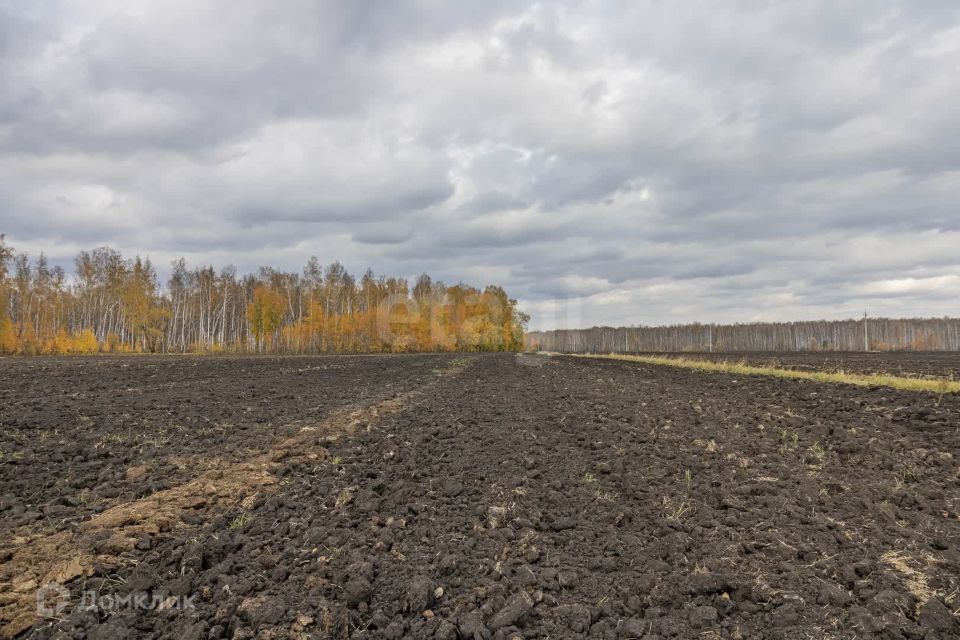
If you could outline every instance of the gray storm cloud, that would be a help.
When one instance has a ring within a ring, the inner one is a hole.
[[[164,2],[41,2],[0,2],[0,230],[16,248],[68,265],[75,251],[105,244],[162,262],[184,254],[190,261],[299,269],[309,256],[392,274],[413,275],[425,270],[446,281],[497,280],[533,314],[532,327],[830,317],[957,314],[960,286],[960,6],[948,1],[655,2]]]

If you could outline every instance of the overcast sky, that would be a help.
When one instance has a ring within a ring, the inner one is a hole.
[[[70,267],[75,252],[101,245],[151,257],[164,273],[172,257],[251,270],[262,264],[298,271],[312,254],[325,263],[340,260],[351,270],[413,276],[423,271],[451,283],[502,284],[533,315],[532,327],[846,317],[861,315],[958,315],[960,303],[960,6],[955,0],[545,2],[169,1],[64,2],[0,0],[0,230],[15,247]]]

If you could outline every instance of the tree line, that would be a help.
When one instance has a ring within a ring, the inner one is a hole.
[[[650,327],[595,327],[587,329],[559,330],[527,333],[527,348],[566,353],[627,353],[660,352],[820,351],[880,351],[903,350],[930,351],[960,351],[960,318],[906,319],[869,318],[856,320],[779,322],[732,324],[695,324]]]
[[[52,266],[42,253],[32,261],[26,253],[18,253],[0,236],[0,354],[10,354],[246,352],[273,353],[341,353],[463,351],[515,351],[522,348],[527,317],[499,285],[479,289],[463,284],[448,286],[423,273],[411,284],[404,278],[377,276],[369,269],[358,280],[337,261],[324,268],[312,257],[299,274],[262,266],[256,273],[239,275],[234,267],[189,266],[184,259],[175,261],[163,286],[150,259],[126,258],[108,246],[81,252],[74,261],[75,271],[71,278],[60,266]]]

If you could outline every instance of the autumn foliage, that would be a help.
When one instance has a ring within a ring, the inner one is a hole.
[[[323,353],[462,351],[519,351],[527,319],[501,287],[489,286],[482,290],[464,285],[447,286],[423,274],[411,289],[406,279],[377,277],[370,270],[358,280],[336,261],[324,270],[313,257],[299,274],[265,268],[240,278],[231,266],[218,272],[211,267],[189,268],[184,260],[175,261],[164,287],[149,260],[125,258],[108,247],[80,253],[75,260],[75,274],[71,277],[60,267],[51,267],[42,253],[35,261],[13,251],[0,234],[0,354],[68,354],[162,352],[208,352]]]

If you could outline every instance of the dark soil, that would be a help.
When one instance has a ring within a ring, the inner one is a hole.
[[[718,374],[617,361],[506,355],[423,357],[61,360],[3,361],[3,446],[22,453],[15,463],[3,458],[1,519],[11,541],[0,548],[9,586],[0,585],[0,605],[7,631],[35,638],[509,638],[960,638],[960,397]],[[49,576],[24,564],[59,528],[71,536],[58,546],[90,560],[65,573],[72,603],[56,618],[9,622],[31,586],[17,572]],[[154,490],[126,480],[126,469],[149,458],[191,460],[182,469],[171,463],[154,471],[181,518],[155,528],[148,508],[121,522],[113,517],[127,500],[150,506]],[[145,456],[133,445],[113,447],[104,459],[84,453],[108,434],[161,430],[178,424],[176,435]],[[42,512],[76,490],[108,492],[113,485],[124,487],[101,512],[68,501],[42,532],[23,513]],[[157,597],[165,610],[77,606],[84,590],[104,595]],[[84,452],[63,454],[74,467],[59,474],[90,485],[62,489],[52,457],[79,439]],[[179,487],[200,474],[211,480],[208,501]],[[219,489],[217,478],[234,479],[230,500]],[[248,460],[256,457],[272,481],[261,480]],[[216,433],[202,434],[205,416],[221,425]],[[177,596],[192,597],[190,608],[169,607]],[[65,415],[96,416],[65,428]],[[125,386],[142,388],[139,394],[117,393]],[[79,384],[84,400],[70,398]]]
[[[735,362],[745,362],[753,364],[811,371],[843,371],[853,373],[883,373],[913,377],[928,377],[960,380],[960,352],[834,352],[824,351],[799,353],[741,352],[649,354],[662,356],[691,358]]]
[[[32,533],[59,529],[63,519],[77,520],[100,512],[111,506],[180,484],[203,470],[256,455],[275,442],[348,406],[368,404],[417,387],[435,375],[448,359],[437,356],[308,358],[171,356],[165,357],[0,359],[0,463],[5,467],[0,479],[0,535],[7,535],[11,527],[27,528]]]

